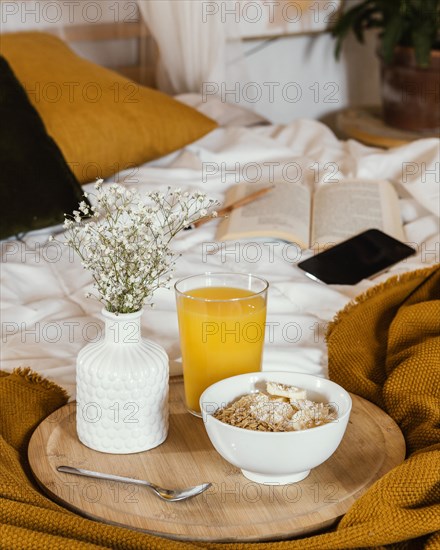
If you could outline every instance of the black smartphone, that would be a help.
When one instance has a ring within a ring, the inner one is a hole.
[[[353,285],[364,279],[380,272],[415,253],[415,249],[377,229],[369,229],[330,248],[308,259],[298,263],[298,267],[305,271],[310,277],[328,284],[338,284]]]

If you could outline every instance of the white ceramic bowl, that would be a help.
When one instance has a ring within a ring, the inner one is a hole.
[[[214,447],[224,459],[240,469],[245,477],[258,483],[271,484],[286,484],[298,482],[307,477],[311,470],[324,462],[335,452],[343,437],[348,423],[352,405],[351,397],[342,387],[331,381],[316,376],[291,372],[274,372],[267,371],[240,375],[228,378],[213,384],[204,391],[200,399],[200,405],[206,431]],[[249,430],[225,424],[211,415],[218,409],[225,406],[243,395],[265,389],[267,380],[296,386],[307,390],[308,399],[333,404],[339,413],[336,421],[306,430],[287,432],[262,432]]]

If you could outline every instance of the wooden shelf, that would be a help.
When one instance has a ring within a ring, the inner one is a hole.
[[[146,26],[139,21],[134,22],[114,23],[105,23],[64,26],[62,30],[64,39],[69,42],[92,42],[116,40],[138,39],[151,36]],[[59,29],[44,29],[45,32],[60,35]]]
[[[418,139],[424,138],[439,137],[439,134],[434,132],[413,132],[400,130],[386,125],[381,116],[381,109],[378,105],[343,109],[338,115],[337,120],[338,129],[348,138],[355,139],[368,145],[385,148],[389,148],[407,144]]]

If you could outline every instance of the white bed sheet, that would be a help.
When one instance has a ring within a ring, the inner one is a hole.
[[[221,127],[195,143],[167,157],[119,175],[117,181],[125,178],[128,186],[143,189],[164,189],[169,185],[189,189],[201,189],[221,200],[227,188],[240,179],[235,164],[258,163],[262,170],[262,178],[270,176],[263,163],[280,163],[275,172],[286,163],[296,162],[302,168],[304,184],[312,184],[319,165],[321,181],[328,173],[324,168],[327,162],[338,166],[337,179],[355,177],[388,179],[394,183],[399,193],[406,240],[415,244],[418,250],[415,256],[400,263],[373,280],[365,280],[354,286],[326,285],[310,280],[292,262],[311,255],[310,251],[301,252],[291,245],[267,240],[254,245],[245,242],[224,244],[215,254],[205,254],[217,246],[214,239],[216,220],[195,230],[183,232],[175,242],[175,248],[183,254],[177,263],[176,278],[207,271],[252,272],[270,281],[264,367],[269,370],[285,369],[327,376],[327,356],[324,338],[326,325],[338,310],[363,291],[390,276],[439,262],[439,175],[439,139],[420,140],[406,146],[386,151],[366,147],[354,141],[340,142],[325,125],[309,120],[298,120],[286,126]],[[91,284],[91,278],[71,251],[47,240],[53,229],[28,234],[23,242],[12,240],[2,242],[1,305],[2,341],[1,366],[7,372],[18,366],[28,366],[65,387],[75,397],[75,361],[80,348],[100,335],[103,325],[100,317],[101,303],[84,297]],[[146,310],[142,319],[144,335],[163,345],[169,355],[171,374],[181,373],[181,365],[174,291],[161,289],[154,297],[155,308]],[[203,176],[203,163],[223,163],[229,174],[221,170],[207,178]],[[229,123],[231,116],[227,106],[216,104],[210,113]],[[187,101],[197,106],[197,98],[189,97]]]

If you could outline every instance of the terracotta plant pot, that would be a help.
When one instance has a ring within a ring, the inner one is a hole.
[[[413,48],[398,46],[395,51],[393,61],[388,65],[381,58],[382,95],[383,117],[386,124],[400,129],[419,132],[440,130],[440,50],[432,50],[429,68],[421,68],[417,67]]]

